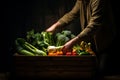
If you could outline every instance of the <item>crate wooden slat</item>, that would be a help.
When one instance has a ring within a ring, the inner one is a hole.
[[[93,76],[97,66],[97,63],[96,56],[87,55],[81,56],[23,56],[19,55],[21,56],[13,56],[14,65],[13,74],[14,72],[15,76],[20,77],[27,77],[31,78],[29,77],[50,78],[91,78]]]

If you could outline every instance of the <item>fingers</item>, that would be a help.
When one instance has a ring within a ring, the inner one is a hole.
[[[52,32],[52,30],[50,30],[49,28],[44,31],[48,32]]]
[[[56,30],[52,27],[51,27],[47,29],[46,28],[46,32],[51,32],[52,33]]]
[[[62,49],[63,54],[66,54],[67,50],[66,52],[66,49],[64,45]]]
[[[66,54],[68,52],[72,52],[72,49],[66,46],[63,46],[62,50],[63,54]]]

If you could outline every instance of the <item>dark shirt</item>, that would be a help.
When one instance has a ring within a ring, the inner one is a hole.
[[[80,26],[82,30],[78,36],[78,37],[82,39],[83,38],[87,37],[87,40],[93,40],[93,41],[95,44],[96,49],[98,52],[102,51],[108,47],[109,47],[113,40],[116,34],[116,29],[114,23],[114,19],[110,5],[108,1],[106,0],[77,0],[75,4],[75,5],[71,11],[67,13],[60,19],[59,20],[60,23],[64,25],[65,24],[67,24],[71,22],[78,17],[80,17]]]

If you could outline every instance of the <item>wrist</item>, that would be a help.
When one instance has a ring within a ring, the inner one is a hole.
[[[76,37],[72,39],[72,44],[76,44],[79,40],[79,39],[76,35]]]
[[[55,23],[54,26],[56,28],[62,25],[61,24],[59,21]]]
[[[81,38],[78,36],[75,37],[75,41],[78,45],[81,41]]]
[[[57,26],[58,28],[60,24],[58,23],[60,22],[58,22],[54,23],[51,27],[53,30],[57,29]]]

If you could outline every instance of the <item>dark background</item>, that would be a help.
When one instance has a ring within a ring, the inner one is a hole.
[[[3,3],[2,9],[3,7],[3,15],[0,16],[3,17],[3,25],[1,25],[1,44],[0,61],[0,71],[4,71],[2,72],[9,71],[11,68],[11,61],[12,61],[11,57],[13,56],[14,52],[14,40],[18,37],[25,37],[27,31],[28,31],[34,28],[36,30],[34,31],[39,31],[39,32],[44,30],[50,26],[55,22],[62,16],[71,9],[74,4],[76,0],[29,0],[15,0],[17,1],[11,0],[7,1],[9,0],[1,2]],[[112,16],[114,16],[118,32],[117,30],[117,34],[118,33],[117,37],[118,37],[116,41],[118,44],[115,45],[118,46],[119,46],[119,40],[118,38],[120,37],[119,26],[119,16],[120,18],[119,11],[119,6],[118,2],[113,1],[111,0],[111,3],[114,15]],[[79,20],[76,20],[76,21],[69,25],[68,29],[71,29],[73,33],[77,34],[79,31],[80,30],[78,26],[79,26]],[[118,51],[119,53],[119,50]]]

